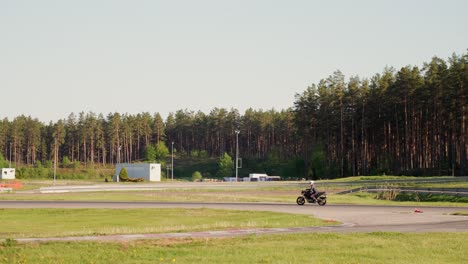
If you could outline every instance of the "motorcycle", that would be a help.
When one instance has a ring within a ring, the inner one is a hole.
[[[316,194],[312,195],[310,189],[306,189],[301,191],[302,196],[297,197],[296,203],[299,205],[304,205],[306,201],[309,203],[316,203],[321,206],[323,206],[325,205],[327,201],[325,200],[327,199],[326,192],[317,192]]]

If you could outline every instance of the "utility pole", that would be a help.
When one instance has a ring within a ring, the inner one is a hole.
[[[121,147],[119,144],[118,149],[118,162],[120,165],[121,161]],[[116,182],[119,182],[119,179],[120,177],[118,173],[116,176]]]
[[[54,164],[54,186],[56,181],[56,177],[57,161],[57,138],[55,138],[54,153],[54,161],[55,159]]]
[[[10,142],[10,151],[9,164],[9,168],[13,167],[11,166],[12,156],[12,142]]]
[[[171,157],[171,178],[173,182],[173,178],[174,174],[173,176],[174,168],[173,162],[174,160],[174,143],[172,140]]]
[[[236,182],[238,182],[238,167],[239,169],[238,162],[239,161],[238,154],[239,150],[238,141],[238,137],[240,132],[239,130],[235,130],[236,136],[236,159],[235,166]]]

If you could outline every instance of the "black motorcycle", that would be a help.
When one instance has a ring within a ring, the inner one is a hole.
[[[317,203],[318,205],[323,206],[325,205],[327,201],[325,200],[327,199],[326,192],[317,192],[316,194],[312,195],[310,189],[304,189],[306,190],[302,190],[301,193],[302,195],[298,197],[296,201],[298,205],[304,205],[306,201],[309,203]]]

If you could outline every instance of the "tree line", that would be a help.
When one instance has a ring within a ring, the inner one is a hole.
[[[209,113],[181,110],[169,114],[165,120],[157,113],[122,114],[110,112],[107,116],[90,112],[72,113],[67,118],[45,124],[33,117],[21,115],[10,121],[6,118],[0,121],[0,149],[5,159],[13,161],[16,166],[33,165],[54,159],[56,154],[59,161],[67,160],[84,164],[113,164],[121,162],[137,162],[145,160],[148,150],[164,144],[170,150],[173,145],[178,155],[219,157],[226,153],[235,158],[237,129],[240,157],[247,159],[271,159],[281,161],[300,159],[304,161],[304,178],[330,178],[354,175],[384,174],[427,175],[467,175],[467,96],[468,69],[466,65],[468,54],[459,56],[454,54],[446,61],[436,57],[421,67],[407,66],[397,71],[392,68],[385,68],[383,72],[366,79],[353,76],[348,79],[339,71],[315,84],[310,85],[303,93],[297,94],[292,107],[284,110],[260,110],[248,109],[241,115],[237,109],[214,108]]]
[[[294,150],[298,148],[299,140],[294,134],[293,113],[291,109],[280,111],[272,110],[268,111],[248,109],[242,117],[236,109],[215,108],[208,114],[184,110],[179,110],[174,113],[170,113],[165,122],[160,114],[141,113],[136,115],[115,113],[111,113],[106,116],[91,112],[87,113],[71,114],[66,118],[53,123],[43,124],[36,118],[22,115],[10,121],[6,118],[0,121],[0,148],[5,158],[11,158],[16,165],[30,165],[47,160],[54,160],[55,150],[57,150],[59,160],[66,158],[72,162],[110,164],[122,162],[134,162],[143,161],[148,154],[148,150],[154,151],[160,144],[168,147],[170,151],[173,142],[178,155],[218,157],[225,153],[233,154],[235,150],[236,138],[235,131],[240,129],[239,140],[239,146],[244,157],[262,158],[275,148],[281,157],[286,159],[297,154]]]
[[[309,87],[303,93],[296,96],[295,107],[296,118],[302,141],[302,152],[306,162],[312,163],[306,166],[313,170],[319,168],[323,170],[317,174],[352,175],[365,175],[386,173],[412,175],[467,175],[467,119],[468,69],[467,64],[468,54],[458,56],[454,54],[446,61],[435,56],[421,68],[414,66],[406,66],[397,71],[392,68],[386,68],[381,74],[377,74],[369,79],[361,79],[357,76],[353,76],[346,82],[343,74],[339,71]]]

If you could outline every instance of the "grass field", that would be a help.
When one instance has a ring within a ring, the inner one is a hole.
[[[17,244],[11,241],[0,246],[0,263],[133,263],[315,263],[411,263],[415,264],[442,263],[468,263],[468,233],[442,233],[420,234],[378,233],[352,234],[308,234],[253,236],[236,238],[214,239],[171,239],[125,242],[104,243],[96,242],[56,242],[37,244]]]
[[[464,202],[463,201],[467,200],[466,197],[461,197],[464,200],[460,202],[453,202],[449,200],[446,196],[442,196],[438,197],[434,195],[432,201],[423,201],[399,200],[380,200],[375,198],[377,194],[375,193],[357,192],[352,194],[340,195],[331,195],[328,203],[345,204],[351,204],[384,205],[389,205],[412,206],[435,206],[458,207],[464,207],[468,206],[468,203]]]
[[[21,193],[6,193],[0,194],[0,200],[62,200],[85,201],[159,201],[167,202],[169,201],[204,202],[294,202],[299,191],[285,191],[277,190],[275,191],[267,190],[193,190],[168,190],[146,191],[120,191],[98,192],[68,193],[44,193],[46,194],[34,193],[29,194]]]
[[[468,216],[468,211],[464,211],[455,213],[453,214],[456,215]]]
[[[149,201],[172,202],[251,202],[294,203],[298,195],[300,195],[300,190],[296,189],[283,189],[268,189],[224,190],[182,190],[136,191],[104,192],[70,193],[42,194],[35,193],[31,194],[15,193],[6,193],[0,194],[0,200],[49,200],[60,201],[64,200],[69,201]],[[345,195],[337,195],[329,192],[328,199],[328,204],[360,204],[383,205],[433,206],[468,206],[467,202],[452,202],[443,197],[438,200],[414,202],[416,201],[391,201],[375,199],[376,193],[370,193],[358,192]]]
[[[55,185],[67,185],[65,186],[104,184],[101,180],[94,179],[90,180],[59,180],[55,182],[48,179],[41,180],[35,179],[22,180],[24,188],[22,193],[16,191],[5,193],[0,193],[0,200],[61,200],[84,201],[175,201],[204,202],[270,202],[293,203],[299,194],[301,189],[307,188],[309,182],[267,182],[262,184],[238,183],[236,188],[220,187],[213,189],[207,189],[194,187],[182,190],[174,188],[150,191],[89,192],[85,193],[67,193],[43,194],[31,191],[43,187]],[[318,187],[322,191],[328,191],[329,203],[352,204],[397,205],[422,206],[466,206],[468,198],[462,198],[450,196],[423,195],[419,194],[414,197],[410,195],[400,195],[396,201],[387,201],[375,199],[376,194],[356,193],[345,195],[334,195],[335,192],[364,186],[374,181],[371,185],[375,185],[382,180],[409,179],[450,179],[454,177],[427,177],[423,178],[403,176],[356,176],[327,181],[322,181],[327,184]],[[410,182],[408,183],[393,183],[389,184],[379,183],[387,187],[414,187],[461,188],[468,187],[468,182],[456,182],[424,183]],[[165,188],[170,188],[171,182],[166,182]],[[111,186],[116,183],[110,182],[105,184]]]
[[[408,187],[416,187],[435,188],[468,188],[468,182],[453,182],[451,183],[437,183],[419,184],[409,185]]]
[[[326,182],[341,182],[360,181],[370,181],[374,180],[378,181],[383,180],[392,180],[411,179],[419,179],[417,178],[419,177],[412,176],[353,176],[351,177],[341,178],[330,180],[323,180]],[[424,177],[420,177],[419,178],[423,178]]]
[[[124,242],[57,242],[17,244],[14,238],[33,237],[99,235],[112,234],[184,232],[210,230],[222,230],[243,228],[316,226],[330,223],[304,215],[295,215],[278,213],[205,209],[0,209],[0,239],[6,239],[0,246],[0,263],[207,263],[425,263],[468,263],[468,233],[388,233],[384,232],[343,234],[305,234],[256,236],[216,239],[167,239]],[[254,189],[170,190],[148,191],[43,194],[33,193],[0,193],[0,199],[7,200],[141,201],[261,202],[279,202],[294,203],[300,192],[300,188],[282,187],[267,187]],[[466,206],[468,203],[389,201],[375,199],[375,193],[353,193],[346,195],[329,195],[328,203],[352,204],[456,206]],[[35,181],[30,186],[47,186],[50,182]],[[468,215],[465,209],[460,209],[459,215]],[[71,181],[66,184],[82,184],[82,181]],[[334,187],[322,188],[332,193]]]
[[[65,236],[100,235],[111,234],[154,233],[185,232],[211,230],[225,230],[239,228],[296,227],[330,225],[330,223],[310,216],[281,213],[253,211],[219,210],[209,209],[0,209],[0,238],[42,237]]]

